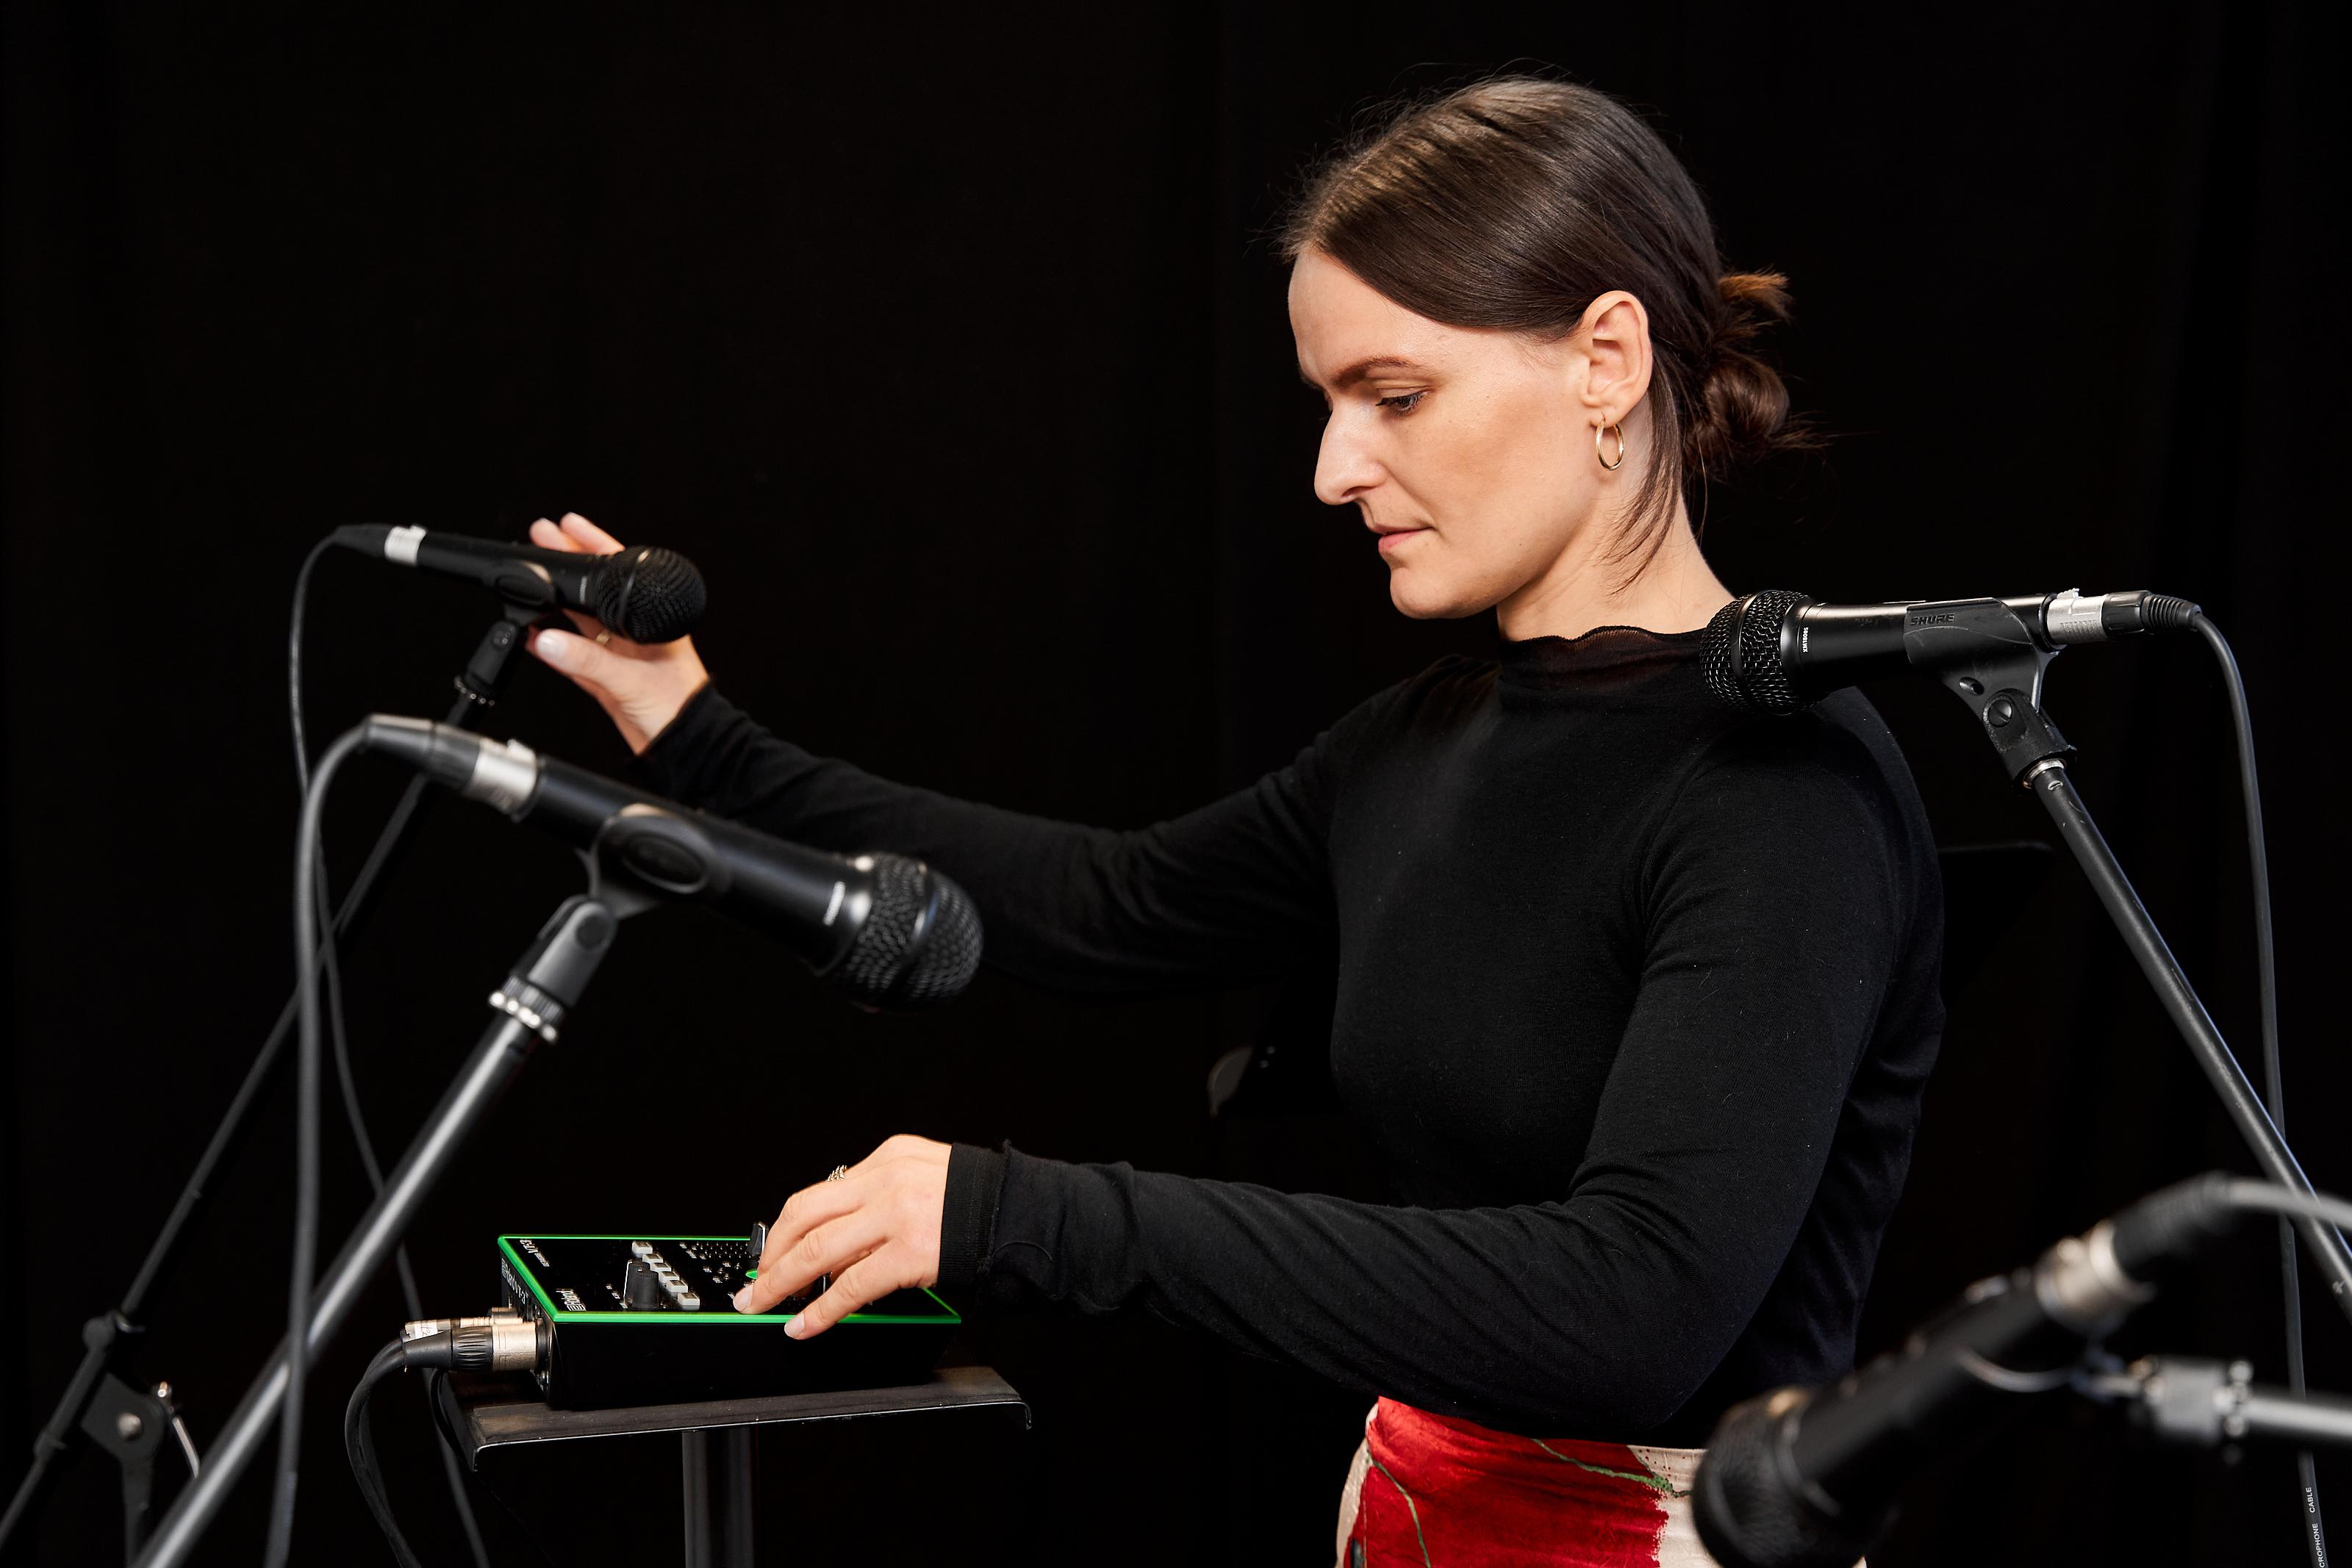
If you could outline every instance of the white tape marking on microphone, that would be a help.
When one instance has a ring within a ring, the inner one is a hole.
[[[419,548],[426,531],[422,527],[392,527],[386,535],[383,546],[384,558],[394,562],[412,567],[416,566]]]

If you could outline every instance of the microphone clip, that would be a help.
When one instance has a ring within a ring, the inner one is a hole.
[[[2075,750],[2041,707],[2046,667],[2062,649],[2046,643],[2017,612],[2000,600],[1990,598],[1937,605],[1913,613],[1904,632],[1905,654],[1911,666],[1929,674],[1969,709],[2014,781],[2021,781],[2038,763],[2071,755]]]
[[[716,897],[727,891],[731,880],[723,859],[696,824],[651,805],[633,804],[615,813],[600,827],[592,844],[579,852],[589,872],[591,895],[606,902],[625,919],[663,903]]]
[[[461,695],[481,707],[495,706],[509,679],[515,654],[524,646],[528,631],[540,624],[561,625],[556,612],[544,604],[530,604],[502,597],[501,617],[486,629],[464,671],[455,678],[455,687]]]

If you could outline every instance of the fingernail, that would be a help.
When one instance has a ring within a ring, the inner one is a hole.
[[[533,652],[544,661],[559,666],[566,663],[572,655],[569,634],[551,628],[541,628],[532,639],[530,645]]]
[[[751,1291],[751,1287],[747,1286],[739,1290],[732,1298],[732,1304],[739,1312],[749,1312]]]
[[[785,1323],[785,1333],[796,1340],[803,1336],[803,1315],[796,1314]]]

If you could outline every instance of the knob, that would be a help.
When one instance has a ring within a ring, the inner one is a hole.
[[[641,1260],[632,1259],[626,1265],[622,1291],[625,1305],[631,1308],[651,1308],[660,1303],[664,1294],[662,1283],[656,1272]]]

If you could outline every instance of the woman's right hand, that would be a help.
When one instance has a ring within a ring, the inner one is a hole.
[[[528,645],[533,654],[593,695],[612,719],[633,753],[641,754],[709,677],[689,638],[661,644],[636,643],[612,633],[590,614],[567,611],[579,634],[544,627],[533,633]],[[540,518],[529,530],[531,543],[543,549],[600,554],[617,552],[623,545],[581,515],[568,512],[558,523]]]

